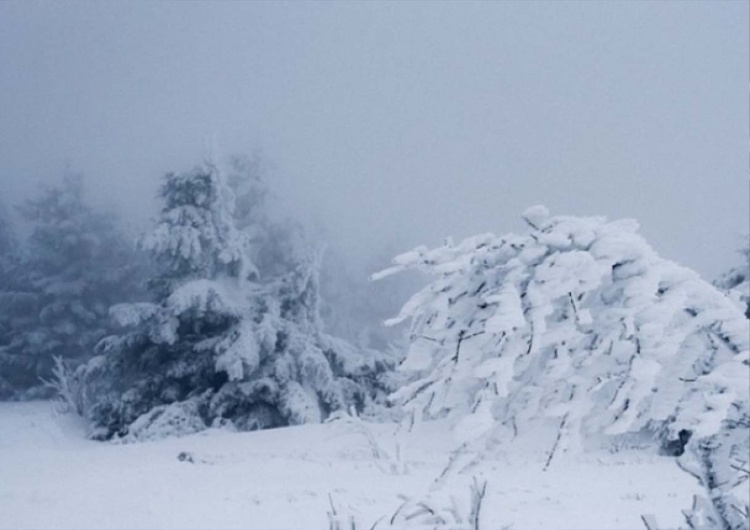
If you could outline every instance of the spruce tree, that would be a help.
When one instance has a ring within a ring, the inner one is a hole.
[[[4,258],[8,256],[15,248],[17,244],[12,221],[5,205],[0,201],[0,255]]]
[[[19,209],[23,218],[30,226],[31,232],[22,252],[13,252],[11,274],[6,276],[5,297],[7,310],[1,316],[6,331],[4,345],[0,351],[0,371],[7,374],[6,381],[11,381],[15,397],[32,397],[45,395],[42,379],[50,379],[56,356],[74,367],[93,357],[93,348],[109,331],[108,306],[133,296],[136,272],[133,250],[121,233],[113,216],[93,209],[85,202],[82,177],[68,174],[60,185],[44,188],[38,196],[29,200]]]
[[[320,421],[333,411],[366,404],[371,397],[370,377],[376,362],[350,345],[320,332],[318,275],[319,261],[314,252],[298,251],[297,255],[306,257],[295,262],[281,262],[285,273],[262,279],[251,257],[255,251],[251,242],[266,241],[263,216],[238,231],[235,213],[235,195],[216,166],[207,164],[188,172],[167,175],[160,192],[163,207],[157,225],[142,241],[155,262],[156,274],[150,283],[151,302],[113,306],[111,314],[124,333],[106,338],[99,344],[100,355],[81,374],[94,397],[88,414],[95,428],[91,435],[100,438],[119,436],[134,440],[188,433],[214,425],[227,425],[246,430]],[[246,211],[241,219],[246,221],[256,214]]]
[[[17,321],[28,308],[24,303],[29,301],[19,281],[19,250],[18,243],[9,214],[2,203],[0,203],[0,399],[7,399],[15,395],[15,390],[10,381],[15,378],[15,371],[11,363],[6,362],[11,359],[8,353],[8,348],[13,336],[13,329]]]

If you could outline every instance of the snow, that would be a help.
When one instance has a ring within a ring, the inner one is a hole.
[[[261,347],[258,343],[258,338],[254,332],[255,328],[251,323],[243,322],[239,327],[238,334],[239,336],[217,357],[215,365],[217,371],[224,371],[227,375],[230,381],[238,381],[243,379],[246,373],[250,374],[260,365]]]
[[[538,227],[540,226],[549,218],[550,214],[549,210],[543,205],[536,205],[529,208],[523,212],[522,217],[533,226]]]
[[[430,492],[434,479],[445,466],[452,444],[447,422],[435,421],[415,425],[413,432],[401,432],[397,438],[395,424],[373,424],[340,420],[320,425],[308,425],[238,434],[214,429],[180,438],[126,445],[88,441],[83,428],[72,416],[58,416],[49,402],[0,403],[0,529],[126,528],[135,529],[188,528],[299,529],[328,528],[331,501],[341,522],[353,516],[359,528],[370,528],[380,516],[389,516],[376,528],[388,528],[387,520],[406,498],[450,506],[450,496],[465,504],[471,473]],[[672,458],[625,450],[576,456],[559,453],[547,471],[543,471],[549,436],[534,436],[531,440],[515,442],[476,469],[479,477],[487,482],[487,494],[481,512],[481,528],[545,529],[552,528],[602,529],[642,529],[641,515],[652,515],[662,529],[684,524],[679,510],[689,507],[698,488],[691,476],[679,469]],[[390,466],[397,454],[408,455],[406,466]]]
[[[135,326],[159,313],[159,308],[156,304],[144,302],[142,303],[128,303],[116,304],[109,309],[109,313],[114,323],[121,327]]]
[[[523,313],[523,308],[518,290],[511,283],[504,286],[499,294],[484,297],[485,303],[494,303],[498,304],[498,308],[494,315],[488,319],[485,325],[485,329],[489,332],[497,334],[508,333],[525,325],[525,319]]]
[[[177,288],[167,299],[167,305],[176,317],[187,311],[196,311],[202,314],[206,312],[214,312],[226,314],[237,315],[241,313],[242,308],[246,303],[240,294],[242,286],[228,280],[226,285],[220,281],[201,279],[188,282]]]

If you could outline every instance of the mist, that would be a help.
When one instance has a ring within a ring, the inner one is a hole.
[[[520,228],[519,213],[539,202],[556,214],[632,217],[640,221],[643,234],[659,253],[712,278],[733,263],[750,219],[747,155],[748,125],[748,7],[746,3],[554,3],[468,3],[96,2],[37,3],[24,1],[0,3],[0,180],[3,203],[15,204],[34,192],[39,181],[52,181],[68,170],[83,172],[94,201],[116,209],[136,226],[144,226],[156,210],[154,195],[163,173],[190,168],[205,157],[259,151],[267,163],[267,177],[287,212],[324,232],[356,268],[371,269],[391,252],[489,231],[499,234]]]
[[[748,2],[424,1],[0,1],[0,530],[70,528],[273,528],[302,529],[684,528],[714,530],[750,528],[750,386],[750,177],[749,166],[750,10]]]

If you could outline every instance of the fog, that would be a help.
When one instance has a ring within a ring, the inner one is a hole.
[[[519,214],[530,205],[543,203],[554,213],[637,218],[647,239],[659,252],[712,278],[731,264],[750,221],[748,174],[748,3],[740,2],[425,3],[137,2],[38,3],[25,1],[0,3],[0,177],[2,202],[13,204],[34,192],[37,182],[57,179],[66,169],[85,173],[95,202],[114,207],[140,226],[155,210],[154,192],[164,171],[188,169],[211,151],[217,156],[260,150],[268,164],[268,178],[289,212],[325,231],[352,263],[366,267],[384,253],[488,231],[499,233],[520,229]]]

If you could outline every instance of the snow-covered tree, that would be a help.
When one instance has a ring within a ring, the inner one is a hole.
[[[347,272],[342,259],[328,244],[314,243],[302,225],[285,214],[280,202],[266,181],[269,164],[256,152],[250,156],[232,156],[227,166],[227,181],[235,195],[235,218],[238,229],[246,235],[249,241],[249,253],[259,272],[261,280],[267,284],[288,281],[290,276],[313,267],[312,274],[316,303],[313,329],[337,343],[339,347],[358,353],[354,356],[368,363],[366,380],[359,379],[371,394],[379,394],[391,388],[393,383],[390,377],[398,352],[390,351],[383,340],[360,340],[363,336],[388,335],[379,323],[382,318],[373,317],[373,311],[380,317],[389,314],[381,309],[383,298],[393,289],[368,289],[372,285],[355,282]],[[337,325],[345,319],[349,327]],[[360,331],[347,333],[356,327]],[[311,247],[318,247],[317,251],[311,252]]]
[[[94,437],[126,436],[135,439],[194,431],[213,424],[232,424],[235,428],[246,430],[323,420],[331,411],[365,404],[371,397],[366,383],[376,361],[342,341],[321,333],[318,315],[318,260],[313,253],[280,275],[260,282],[258,270],[251,258],[253,241],[263,240],[261,221],[250,222],[239,231],[235,219],[235,195],[217,167],[209,164],[185,173],[167,175],[159,195],[164,205],[157,225],[142,241],[153,257],[158,271],[151,284],[152,301],[114,306],[111,315],[127,331],[100,342],[101,357],[93,360],[81,374],[96,397],[89,414],[95,426]],[[244,211],[243,222],[255,215]]]
[[[740,264],[733,267],[714,282],[714,285],[725,292],[736,303],[740,306],[745,313],[746,317],[750,319],[750,239],[746,239],[746,244],[739,251],[740,257]]]
[[[411,372],[414,381],[394,394],[391,399],[427,417],[453,417],[461,451],[482,451],[499,439],[546,424],[557,434],[549,452],[580,449],[613,437],[646,432],[662,434],[666,447],[681,439],[693,451],[710,446],[699,460],[710,463],[723,452],[748,453],[747,413],[749,404],[748,320],[726,296],[690,270],[659,257],[638,234],[635,221],[608,222],[601,218],[551,217],[543,207],[530,208],[523,216],[530,229],[526,235],[481,235],[431,250],[421,247],[395,258],[393,267],[376,275],[376,279],[406,269],[418,269],[437,278],[410,299],[391,324],[409,320],[411,343],[402,369]],[[722,491],[721,497],[728,503],[731,496]]]
[[[4,257],[14,250],[17,243],[12,222],[4,204],[0,201],[0,256]]]
[[[12,383],[17,394],[27,391],[29,397],[35,396],[43,387],[40,379],[52,376],[53,357],[59,357],[74,366],[92,357],[94,345],[109,332],[108,306],[117,302],[129,299],[137,289],[135,281],[136,267],[132,249],[120,231],[112,215],[94,210],[84,200],[81,176],[67,175],[61,185],[47,188],[20,208],[21,215],[30,226],[31,232],[22,252],[16,251],[13,257],[12,274],[7,275],[3,299],[7,302],[0,318],[6,330],[4,344],[0,348],[0,369]]]
[[[0,293],[6,293],[10,288],[13,265],[18,249],[18,245],[12,222],[9,215],[2,202],[0,202]],[[1,327],[3,322],[0,322]]]
[[[0,202],[0,360],[12,338],[12,320],[19,317],[22,312],[21,302],[24,298],[23,293],[18,290],[23,288],[19,285],[18,276],[20,269],[18,265],[18,245],[11,220],[4,205]],[[16,392],[8,379],[13,375],[7,367],[0,371],[0,399],[7,399]]]

